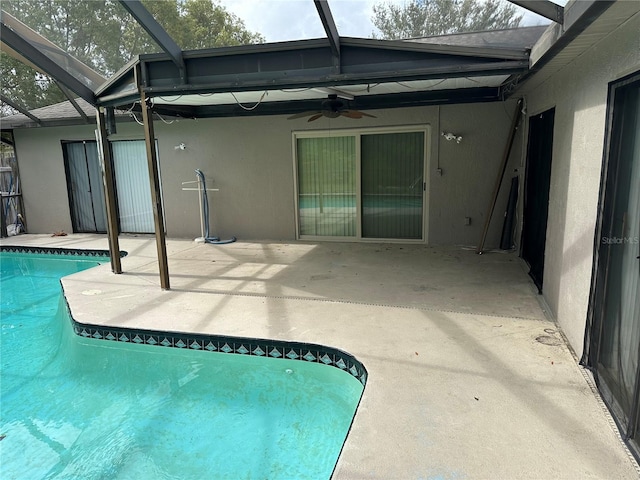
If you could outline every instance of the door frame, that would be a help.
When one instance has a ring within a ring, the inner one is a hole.
[[[555,105],[535,114],[529,116],[527,123],[527,147],[525,173],[522,192],[523,207],[522,216],[523,214],[522,228],[520,235],[520,256],[530,268],[529,275],[538,289],[539,293],[542,293],[544,281],[544,268],[546,248],[546,234],[548,226],[549,201],[550,197],[551,179],[553,164],[553,136],[555,128]],[[525,257],[525,234],[527,231],[527,204],[531,173],[532,164],[531,155],[531,146],[541,139],[534,138],[532,142],[532,120],[545,114],[552,114],[552,133],[550,146],[549,171],[549,183],[546,194],[547,200],[544,229],[545,233],[541,253],[541,276],[538,280],[533,273],[533,267]]]
[[[429,167],[431,154],[430,150],[431,140],[430,136],[431,126],[427,124],[415,125],[384,127],[370,127],[335,129],[304,130],[292,131],[292,151],[294,182],[294,202],[295,234],[297,240],[326,241],[373,243],[409,243],[426,244],[428,240],[429,212],[430,172]],[[422,238],[418,239],[368,238],[362,236],[362,197],[361,164],[361,144],[359,140],[362,135],[373,134],[400,133],[412,133],[415,132],[422,132],[424,137],[423,186],[422,220]],[[335,137],[340,136],[356,136],[355,150],[356,154],[356,203],[357,207],[356,235],[352,237],[340,236],[320,236],[300,235],[299,203],[298,190],[298,171],[297,138],[314,138]]]

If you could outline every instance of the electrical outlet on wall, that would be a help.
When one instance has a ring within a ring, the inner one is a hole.
[[[467,226],[471,225],[471,217],[464,217],[464,225]]]

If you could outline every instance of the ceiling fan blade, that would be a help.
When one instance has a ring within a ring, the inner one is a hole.
[[[323,113],[321,112],[310,117],[307,121],[310,122],[314,121],[323,116]]]
[[[314,115],[315,115],[322,112],[318,110],[314,111],[308,111],[295,114],[288,117],[289,120],[294,119],[302,118],[307,116]]]
[[[341,116],[343,116],[354,119],[359,119],[363,116],[362,112],[354,110],[343,110],[339,112]]]
[[[373,115],[357,110],[341,110],[340,114],[346,117],[354,119],[359,119],[363,117],[364,116],[374,118],[378,118]]]

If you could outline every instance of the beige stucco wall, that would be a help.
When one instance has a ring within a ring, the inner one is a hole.
[[[545,264],[543,294],[555,317],[563,329],[579,357],[582,352],[590,286],[594,247],[594,236],[604,147],[608,84],[640,68],[640,15],[636,15],[625,24],[561,70],[551,75],[543,68],[522,91],[526,96],[530,116],[555,107],[555,115],[548,227],[545,251]]]
[[[75,126],[73,127],[20,129],[14,130],[14,138],[19,169],[28,231],[32,233],[50,233],[58,231],[72,232],[72,228],[61,142],[63,140],[95,140],[94,127],[88,126]]]
[[[377,119],[320,119],[311,124],[304,119],[292,121],[283,116],[181,120],[168,125],[158,120],[154,124],[158,143],[167,233],[173,237],[195,237],[200,235],[200,228],[197,193],[182,191],[181,182],[195,180],[194,169],[203,169],[210,186],[221,190],[210,194],[212,233],[224,237],[234,235],[241,239],[271,239],[290,240],[295,238],[294,169],[292,153],[292,132],[313,129],[332,129],[411,125],[430,125],[428,239],[431,244],[476,245],[480,238],[489,201],[501,160],[516,102],[405,108],[373,111]],[[15,138],[23,183],[27,218],[30,233],[45,233],[59,230],[72,231],[60,140],[90,140],[94,138],[93,128],[87,126],[15,130]],[[511,173],[515,167],[509,166],[486,246],[491,249],[498,246]],[[143,139],[142,127],[132,122],[118,124],[118,132],[111,140]],[[464,136],[462,143],[448,142],[439,135],[442,130]],[[520,135],[517,136],[513,165],[520,164]],[[187,145],[185,150],[174,149],[181,143]],[[464,217],[471,217],[471,225],[465,225]]]

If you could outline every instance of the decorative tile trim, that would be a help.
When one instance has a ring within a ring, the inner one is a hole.
[[[222,353],[285,359],[321,364],[337,368],[348,373],[361,382],[365,387],[368,374],[365,366],[352,355],[341,350],[326,346],[315,344],[243,337],[149,330],[87,324],[80,323],[73,318],[66,297],[65,301],[74,332],[82,337],[115,342],[142,344],[156,347],[175,348],[186,350],[197,350]]]
[[[0,252],[23,253],[38,254],[61,255],[79,256],[98,257],[109,257],[110,253],[108,250],[86,249],[75,249],[51,247],[18,246],[0,245]],[[127,256],[127,251],[120,251],[120,258]]]

